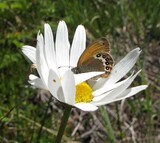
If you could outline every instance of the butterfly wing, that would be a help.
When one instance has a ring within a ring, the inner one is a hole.
[[[106,78],[110,73],[112,69],[113,63],[113,59],[109,52],[110,51],[109,47],[109,43],[107,39],[106,38],[102,38],[98,40],[90,45],[83,53],[80,58],[78,62],[78,65],[76,69],[77,71],[77,73],[82,73],[94,71],[105,71],[105,74],[100,75],[101,77]]]
[[[101,38],[96,41],[88,46],[84,52],[82,54],[78,62],[78,65],[80,65],[86,61],[90,58],[95,54],[101,51],[102,52],[104,52],[109,53],[110,49],[109,48],[109,43],[107,39],[103,37],[104,38]]]

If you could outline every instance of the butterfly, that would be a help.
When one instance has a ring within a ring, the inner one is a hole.
[[[102,38],[101,38],[89,45],[84,51],[80,57],[78,61],[77,67],[73,68],[72,67],[72,71],[76,74],[89,72],[100,71],[104,71],[105,73],[98,76],[98,77],[107,78],[109,75],[111,73],[114,62],[112,57],[110,53],[110,46],[108,40],[104,37]],[[97,79],[97,77],[95,78]]]

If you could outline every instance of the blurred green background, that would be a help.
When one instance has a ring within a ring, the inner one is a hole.
[[[149,143],[156,143],[160,142],[160,89],[160,1],[158,0],[95,0],[32,0],[0,0],[0,100],[0,142],[7,143],[49,143],[53,142],[59,126],[62,115],[63,106],[54,100],[50,104],[48,99],[50,95],[45,91],[34,89],[27,82],[30,71],[30,64],[22,54],[21,49],[23,45],[29,45],[36,46],[36,36],[39,29],[43,34],[43,23],[49,23],[55,33],[59,21],[64,20],[67,24],[69,31],[69,37],[71,42],[76,28],[79,24],[83,24],[86,29],[88,40],[91,41],[101,37],[107,36],[110,41],[112,54],[116,62],[117,62],[131,50],[138,46],[142,49],[142,53],[138,62],[134,69],[142,69],[142,72],[133,85],[145,84],[149,84],[149,88],[145,91],[138,94],[132,98],[128,99],[124,102],[118,102],[108,105],[93,113],[87,113],[74,109],[70,119],[62,142],[73,143],[73,142],[80,143],[108,143],[112,142],[110,137],[110,133],[107,129],[105,119],[106,110],[108,111],[116,142],[124,143],[128,142]]]

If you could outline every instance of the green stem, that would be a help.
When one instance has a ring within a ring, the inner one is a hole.
[[[104,115],[101,117],[103,117],[105,124],[108,134],[109,138],[111,142],[111,143],[115,143],[115,138],[113,129],[111,125],[110,119],[109,118],[108,113],[103,105],[102,107],[100,107],[101,114]]]
[[[62,118],[60,127],[56,138],[55,143],[61,143],[61,140],[64,133],[65,127],[66,129],[67,122],[69,118],[72,107],[68,105],[66,107]]]

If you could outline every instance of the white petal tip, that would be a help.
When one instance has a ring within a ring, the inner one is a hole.
[[[88,103],[76,103],[74,106],[84,111],[95,111],[99,108],[98,107],[92,104]]]
[[[142,51],[140,47],[137,47],[136,49],[138,52],[139,53],[143,52]]]
[[[79,28],[83,30],[85,29],[83,25],[78,25],[77,29],[78,28]]]

